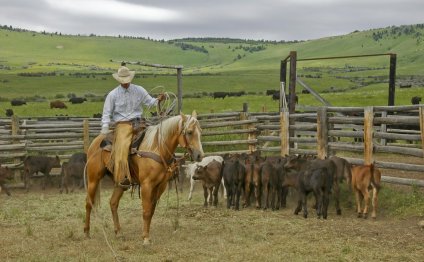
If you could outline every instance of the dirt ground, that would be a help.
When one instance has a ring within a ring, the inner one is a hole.
[[[204,208],[201,186],[197,185],[192,201],[187,201],[188,185],[184,188],[184,192],[178,195],[172,190],[163,194],[152,222],[151,230],[152,246],[142,246],[142,222],[140,201],[137,196],[131,197],[129,193],[124,193],[119,210],[123,233],[115,237],[108,202],[111,192],[110,183],[103,183],[101,207],[92,220],[91,238],[86,238],[83,233],[83,225],[85,217],[85,194],[83,190],[68,194],[59,194],[59,189],[53,188],[42,191],[36,184],[28,194],[18,189],[12,190],[12,197],[0,194],[0,252],[2,261],[198,261],[406,261],[424,261],[424,230],[418,226],[418,222],[424,219],[423,211],[406,215],[392,215],[389,198],[385,195],[380,200],[377,220],[357,218],[353,208],[347,204],[351,196],[346,195],[342,206],[344,214],[336,216],[333,201],[330,204],[328,220],[317,219],[311,207],[309,219],[293,215],[294,201],[293,195],[288,208],[277,211],[259,210],[250,207],[237,211],[226,209],[222,197],[217,208]],[[387,191],[392,186],[386,184]]]

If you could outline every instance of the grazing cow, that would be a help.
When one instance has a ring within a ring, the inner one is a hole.
[[[272,95],[277,92],[280,92],[277,90],[266,90],[266,95]]]
[[[381,173],[379,169],[373,164],[370,165],[361,165],[352,167],[352,188],[355,194],[357,209],[358,218],[362,217],[366,219],[368,215],[369,204],[370,196],[369,189],[373,189],[372,204],[373,208],[371,217],[375,219],[378,199],[378,193],[380,189]],[[363,198],[364,202],[364,210],[361,209],[361,204]]]
[[[60,193],[62,193],[64,188],[68,194],[68,185],[71,179],[73,185],[71,191],[73,192],[76,184],[78,184],[80,189],[84,187],[83,180],[84,171],[85,165],[87,161],[87,157],[86,153],[74,153],[71,157],[68,162],[64,162],[62,165],[62,173],[61,171],[62,180]]]
[[[14,106],[20,106],[25,104],[26,106],[26,101],[17,99],[13,99],[12,101],[11,99],[11,105]]]
[[[73,104],[80,104],[84,102],[85,101],[87,101],[87,99],[82,97],[73,97],[69,99],[69,103],[70,102]]]
[[[51,181],[50,177],[50,173],[51,169],[55,167],[59,168],[61,167],[60,160],[58,156],[54,157],[38,156],[27,156],[25,160],[24,161],[24,182],[26,190],[28,191],[30,186],[30,176],[35,173],[39,172],[43,173],[45,177],[44,180],[42,188],[45,189],[45,185],[47,180]]]
[[[6,112],[5,113],[7,117],[10,117],[14,115],[14,113],[12,109],[6,109]]]
[[[102,117],[102,113],[95,113],[95,115],[94,113],[92,117],[95,118],[101,118]]]
[[[192,200],[192,194],[194,190],[194,186],[196,182],[193,178],[193,176],[198,165],[199,166],[205,166],[214,160],[215,160],[221,163],[223,162],[223,158],[220,156],[208,156],[203,158],[201,162],[192,163],[187,165],[185,170],[186,172],[186,178],[190,178],[190,189],[189,193],[188,200]],[[226,192],[223,181],[222,179],[222,184],[224,192],[224,197],[226,197]]]
[[[228,94],[228,92],[214,92],[213,95],[214,99],[219,98],[220,98],[224,99]]]
[[[245,182],[246,170],[244,165],[241,160],[239,155],[235,155],[231,156],[226,155],[224,158],[224,162],[222,171],[224,182],[225,187],[227,192],[227,208],[234,207],[235,210],[239,210],[239,204],[241,192],[244,187]]]
[[[50,104],[50,108],[52,109],[54,108],[65,109],[68,107],[64,104],[65,103],[59,100],[54,100],[56,101],[51,101]]]
[[[310,91],[306,89],[303,89],[301,93],[304,94],[310,94]]]
[[[6,185],[5,186],[5,181],[8,180],[13,179],[13,174],[12,170],[7,167],[1,167],[0,165],[0,192],[1,192],[3,188],[8,196],[10,196],[11,195]]]
[[[202,183],[204,191],[204,207],[208,207],[208,197],[209,195],[209,206],[213,206],[217,207],[218,201],[218,192],[222,179],[221,168],[222,170],[222,162],[217,161],[213,160],[205,166],[197,166],[192,178],[195,180],[202,180]]]
[[[415,96],[411,98],[411,104],[416,105],[416,104],[420,104],[420,103],[422,99],[422,98],[418,96]]]
[[[294,214],[298,214],[301,210],[303,205],[303,215],[306,219],[308,214],[307,207],[307,193],[313,192],[316,199],[316,209],[318,218],[322,217],[326,220],[329,201],[329,196],[331,192],[334,181],[335,164],[329,160],[323,160],[317,159],[313,160],[309,160],[299,157],[289,157],[289,158],[283,168],[296,170],[298,174],[298,188],[297,188],[299,196],[298,200],[298,204],[295,210]]]
[[[281,92],[277,91],[276,92],[272,94],[272,100],[279,100],[280,98],[280,93]],[[299,96],[295,95],[295,103],[298,104],[298,97]],[[286,95],[286,102],[289,103],[289,95]]]

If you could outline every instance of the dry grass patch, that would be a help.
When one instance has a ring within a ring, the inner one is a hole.
[[[203,208],[203,195],[199,187],[190,203],[186,199],[188,190],[179,195],[179,207],[174,190],[163,195],[154,216],[151,229],[152,246],[142,247],[142,225],[140,201],[127,193],[123,196],[119,210],[123,230],[122,235],[116,237],[113,232],[113,224],[108,203],[111,192],[110,188],[103,188],[101,207],[92,220],[91,239],[84,238],[83,225],[85,217],[85,193],[81,191],[73,194],[58,194],[57,188],[46,191],[33,191],[28,194],[18,190],[12,191],[12,198],[0,194],[0,233],[2,240],[0,251],[3,261],[113,261],[115,252],[119,261],[240,261],[244,260],[249,261],[361,261],[368,260],[419,261],[424,257],[422,246],[424,242],[424,232],[418,228],[417,223],[422,218],[418,212],[395,215],[392,205],[398,204],[389,200],[397,191],[387,184],[384,188],[390,196],[383,194],[377,220],[366,220],[356,218],[353,208],[346,208],[348,196],[344,195],[343,216],[336,216],[333,200],[330,204],[328,220],[317,220],[312,208],[308,219],[293,215],[294,201],[289,202],[289,208],[273,212],[249,208],[239,211],[227,210],[221,198],[218,208]],[[417,190],[418,198],[422,199],[422,191]],[[106,239],[110,244],[113,251],[107,246]]]

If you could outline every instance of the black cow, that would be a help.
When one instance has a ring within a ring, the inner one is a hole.
[[[83,188],[84,184],[83,183],[83,178],[85,165],[87,161],[87,157],[86,153],[76,153],[71,156],[68,162],[64,162],[62,165],[62,173],[61,171],[62,180],[60,193],[62,193],[64,188],[68,194],[68,184],[72,178],[72,187],[71,192],[73,192],[76,184],[78,184],[79,188]]]
[[[422,99],[422,98],[418,96],[415,96],[411,98],[411,104],[416,105],[416,104],[420,104],[420,103]]]
[[[14,115],[14,113],[12,109],[6,109],[6,112],[5,113],[7,117],[10,117]]]
[[[334,179],[336,168],[334,162],[328,159],[324,160],[317,159],[311,160],[299,157],[295,157],[291,156],[287,161],[283,168],[294,170],[297,172],[298,180],[297,187],[299,196],[298,203],[294,213],[297,215],[303,207],[303,212],[304,218],[307,218],[308,212],[306,202],[308,193],[313,192],[316,199],[316,209],[318,218],[322,217],[326,220],[329,201],[329,195],[331,195],[333,183],[338,187],[338,178]],[[341,214],[340,207],[337,207],[337,214]]]
[[[44,180],[42,188],[45,189],[45,185],[47,180],[51,181],[50,176],[50,172],[52,168],[56,167],[60,168],[61,167],[60,160],[58,156],[54,157],[38,156],[27,156],[25,160],[24,161],[24,182],[26,190],[28,191],[30,186],[30,176],[35,173],[39,172],[43,173],[45,177]]]
[[[272,95],[272,100],[279,100],[280,98],[280,93],[281,92],[277,91],[273,94]],[[298,97],[299,96],[295,95],[295,103],[298,104]],[[289,103],[289,95],[286,95],[286,102]]]
[[[302,92],[302,94],[310,94],[310,91],[306,89],[303,89]]]
[[[239,159],[238,154],[233,156],[224,156],[224,164],[222,170],[224,181],[224,185],[226,189],[227,193],[227,208],[231,208],[233,206],[235,210],[239,210],[240,196],[245,183],[246,170],[244,165]]]
[[[1,167],[0,165],[0,193],[3,188],[8,196],[10,196],[11,195],[8,189],[5,185],[5,183],[6,179],[11,180],[9,179],[13,179],[13,174],[12,170],[7,167]]]
[[[26,106],[26,101],[17,99],[13,99],[12,101],[11,99],[11,105],[14,106],[20,106],[25,104]]]
[[[228,92],[214,92],[213,95],[214,99],[218,98],[222,98],[223,100],[227,95],[228,97]]]
[[[266,90],[266,95],[272,95],[277,92],[280,92],[277,90]]]
[[[87,101],[87,99],[82,97],[73,97],[69,99],[69,103],[70,102],[73,104],[80,104],[84,102],[85,101]]]
[[[93,118],[101,118],[102,117],[102,113],[95,113],[94,115],[93,113]]]

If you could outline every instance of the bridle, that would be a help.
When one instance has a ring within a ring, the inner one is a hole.
[[[187,130],[191,121],[192,117],[190,115],[189,117],[184,124],[183,119],[181,125],[181,130],[180,135],[184,136],[183,137],[184,145],[181,146],[186,149],[186,154],[192,155],[193,153],[193,151],[190,145],[189,141],[187,137],[190,134],[187,134]],[[198,119],[193,118],[197,127],[200,131],[201,133],[201,129],[197,120]]]

